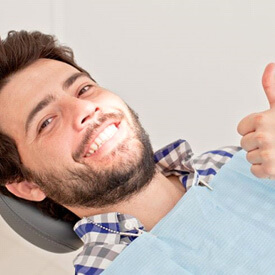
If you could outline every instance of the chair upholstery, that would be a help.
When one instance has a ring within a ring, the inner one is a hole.
[[[57,220],[45,215],[33,206],[0,194],[0,213],[4,220],[8,223],[10,227],[26,240],[39,247],[45,250],[56,253],[66,253],[74,251],[81,247],[83,244],[82,242],[73,230],[73,224],[59,220]]]

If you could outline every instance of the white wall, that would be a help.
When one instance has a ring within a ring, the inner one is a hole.
[[[145,128],[149,132],[155,149],[179,138],[188,139],[196,153],[224,145],[239,143],[239,137],[235,130],[239,120],[248,113],[262,110],[268,107],[261,85],[261,76],[266,64],[275,60],[275,2],[271,0],[254,1],[250,0],[211,0],[207,1],[175,0],[96,0],[30,1],[11,0],[0,2],[0,34],[5,35],[9,29],[39,30],[55,34],[66,44],[73,48],[80,65],[87,69],[100,84],[119,94],[139,113]],[[61,257],[46,258],[54,264],[50,272],[43,268],[45,274],[63,274],[74,273],[68,264],[64,264],[65,271],[60,271],[56,265],[62,266]],[[30,272],[30,260],[26,259],[19,274],[43,274]],[[15,266],[10,266],[4,274],[17,274]],[[42,265],[46,263],[34,249]],[[73,258],[70,254],[66,259]],[[7,242],[7,247],[13,245]]]
[[[241,118],[248,113],[257,111],[267,107],[261,84],[261,74],[266,64],[275,59],[275,34],[275,6],[274,1],[182,1],[147,1],[104,1],[83,1],[77,6],[75,1],[66,1],[63,22],[64,27],[63,40],[75,49],[79,62],[84,65],[101,84],[118,93],[139,113],[144,124],[149,133],[156,148],[180,137],[188,139],[198,153],[222,145],[239,144],[239,137],[236,132],[236,125]]]

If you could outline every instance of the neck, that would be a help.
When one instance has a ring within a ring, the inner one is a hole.
[[[161,174],[162,173],[157,172],[155,176],[151,182],[147,187],[136,195],[132,197],[128,200],[104,209],[83,209],[68,208],[73,212],[80,217],[88,216],[111,212],[119,212],[125,214],[129,214],[133,216],[139,220],[145,227],[145,229],[149,231],[172,209],[185,193],[185,189],[178,179],[178,177],[172,176],[168,178]]]
[[[157,173],[155,177],[149,185],[145,189],[135,196],[128,201],[118,205],[117,212],[131,215],[139,219],[141,223],[145,226],[146,230],[150,230],[167,214],[168,214],[181,198],[184,194],[185,190],[183,186],[180,182],[177,177],[171,177],[167,178],[163,175],[161,173]]]

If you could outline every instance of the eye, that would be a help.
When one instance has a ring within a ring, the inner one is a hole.
[[[94,85],[89,84],[91,85],[87,85],[82,88],[78,93],[78,96],[80,96],[90,90],[93,86]]]
[[[44,129],[45,128],[52,122],[53,118],[52,117],[47,119],[41,124],[41,125],[39,129],[38,133],[41,133]]]

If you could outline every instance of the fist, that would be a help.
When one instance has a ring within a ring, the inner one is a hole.
[[[242,148],[247,151],[247,160],[252,164],[251,171],[256,177],[275,179],[275,64],[269,64],[265,69],[262,80],[264,90],[270,105],[270,109],[260,113],[251,114],[241,120],[238,126],[238,132],[242,135],[241,144]]]

